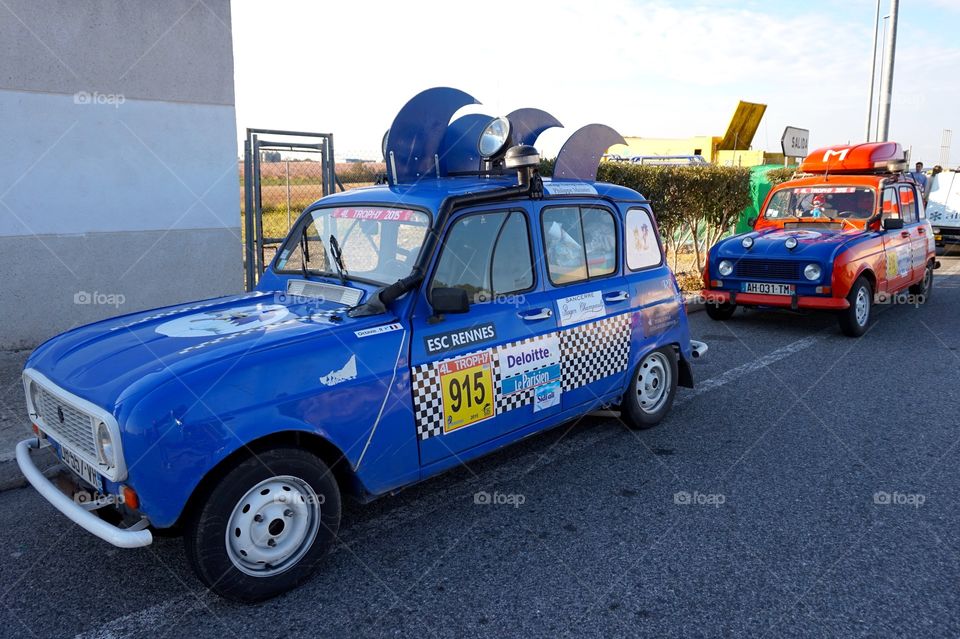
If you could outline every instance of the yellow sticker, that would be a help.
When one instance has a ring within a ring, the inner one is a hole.
[[[448,433],[460,428],[494,417],[494,402],[492,376],[491,356],[488,350],[437,364],[442,392],[444,432]]]
[[[891,250],[886,253],[887,258],[886,273],[887,279],[892,279],[898,277],[898,258],[896,253]]]

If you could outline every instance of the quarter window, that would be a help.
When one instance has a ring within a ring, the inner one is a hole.
[[[589,207],[554,207],[545,210],[541,218],[548,268],[551,281],[555,284],[566,284],[609,275],[616,271],[616,227],[612,214],[605,209]]]
[[[917,222],[916,197],[913,188],[908,186],[899,186],[901,213],[905,224],[908,224]]]
[[[661,249],[657,239],[655,227],[649,213],[643,209],[630,209],[627,213],[625,219],[625,247],[627,267],[633,271],[660,265],[662,261]]]
[[[526,216],[519,212],[496,212],[470,215],[457,220],[449,230],[431,285],[431,291],[436,288],[460,288],[466,290],[473,304],[490,301],[496,297],[528,290],[534,286],[533,264]]]

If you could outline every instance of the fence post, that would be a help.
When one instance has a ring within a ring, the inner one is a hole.
[[[244,192],[245,196],[244,213],[244,229],[245,233],[244,244],[244,268],[245,290],[249,291],[253,289],[254,283],[254,260],[255,260],[253,243],[254,239],[254,220],[252,184],[252,164],[250,134],[248,128],[248,136],[244,143]]]

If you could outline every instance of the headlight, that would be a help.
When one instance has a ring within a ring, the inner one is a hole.
[[[785,245],[787,249],[794,249],[798,244],[798,240],[794,237],[790,237],[785,240]]]
[[[40,389],[36,382],[31,380],[28,385],[30,402],[35,415],[40,416]]]
[[[746,249],[750,249],[754,245],[754,241],[753,237],[747,236],[742,239],[741,243],[742,247]]]
[[[101,422],[97,425],[96,434],[96,440],[97,450],[100,462],[109,468],[116,468],[116,460],[114,444],[109,430],[105,423]]]
[[[718,265],[718,271],[720,275],[725,277],[730,275],[733,271],[733,264],[728,260],[722,260]]]
[[[509,120],[503,117],[499,117],[490,121],[481,134],[478,144],[478,149],[481,156],[488,159],[503,150],[509,139],[511,129]]]
[[[933,227],[932,229],[932,233],[936,235],[939,235],[940,233],[940,228],[936,227]]]
[[[804,269],[804,275],[807,279],[812,281],[820,278],[822,273],[821,268],[818,264],[811,263],[807,265]]]

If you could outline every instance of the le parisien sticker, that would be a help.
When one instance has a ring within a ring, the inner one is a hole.
[[[441,362],[437,364],[442,392],[444,432],[448,433],[463,427],[494,417],[494,403],[491,358],[489,350]]]

